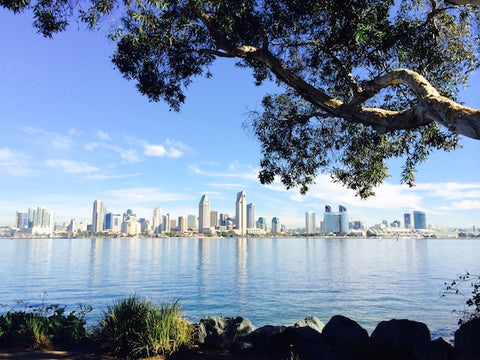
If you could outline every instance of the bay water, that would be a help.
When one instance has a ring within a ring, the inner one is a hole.
[[[325,323],[334,315],[340,314],[355,320],[370,333],[381,320],[406,318],[426,323],[432,332],[432,339],[441,336],[450,340],[457,327],[458,317],[451,311],[463,309],[466,298],[461,295],[442,296],[445,285],[467,271],[480,274],[480,241],[472,239],[408,239],[298,238],[146,238],[0,239],[0,312],[16,309],[53,304],[67,305],[67,312],[76,310],[79,304],[89,305],[94,309],[87,317],[89,324],[95,324],[105,309],[114,302],[134,294],[157,303],[171,303],[178,299],[183,306],[183,314],[194,323],[204,316],[217,315],[248,318],[255,326],[292,324],[310,315],[315,315]],[[466,296],[472,290],[466,287]]]

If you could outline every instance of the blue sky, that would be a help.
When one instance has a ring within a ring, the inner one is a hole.
[[[130,207],[138,216],[151,218],[154,207],[159,206],[173,217],[198,213],[198,204],[203,193],[207,193],[213,210],[234,215],[236,193],[245,189],[248,202],[255,202],[255,216],[270,219],[276,215],[288,228],[303,227],[305,211],[314,211],[320,219],[326,203],[337,209],[340,203],[347,207],[351,219],[358,219],[369,225],[402,218],[405,211],[422,210],[427,213],[427,223],[452,227],[480,227],[480,141],[462,139],[463,149],[448,153],[438,152],[418,168],[416,188],[409,188],[399,182],[399,161],[392,161],[391,178],[376,191],[377,196],[366,201],[355,197],[355,193],[330,182],[329,177],[322,174],[306,196],[302,196],[296,190],[286,191],[281,184],[262,186],[257,179],[260,152],[258,143],[242,126],[250,110],[259,109],[262,94],[273,89],[272,84],[256,88],[248,71],[234,67],[233,61],[218,61],[213,68],[213,79],[198,78],[187,92],[187,100],[180,113],[170,112],[165,104],[150,102],[138,93],[133,82],[125,81],[109,61],[115,47],[101,33],[82,30],[75,24],[66,32],[48,40],[37,34],[28,15],[14,15],[1,9],[0,17],[0,225],[13,225],[16,210],[26,210],[30,207],[44,206],[54,213],[58,223],[74,218],[91,221],[93,200],[103,200],[109,211],[121,214]],[[470,87],[462,92],[461,100],[470,106],[480,108],[480,74],[475,74]]]

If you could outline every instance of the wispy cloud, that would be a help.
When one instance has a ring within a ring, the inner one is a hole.
[[[136,187],[134,188],[128,188],[112,190],[107,193],[109,197],[116,198],[118,202],[130,204],[142,203],[146,203],[157,202],[157,203],[164,202],[189,201],[195,198],[190,194],[171,192],[163,192],[156,188],[148,187]]]
[[[69,174],[93,174],[99,172],[99,169],[83,161],[78,161],[62,159],[49,159],[45,162],[48,167],[54,168],[61,168],[65,172]]]
[[[164,144],[151,144],[147,142],[142,140],[138,140],[142,145],[144,150],[143,153],[144,155],[154,157],[158,157],[179,158],[185,155],[186,153],[191,152],[191,148],[187,145],[181,142],[167,139]]]
[[[25,154],[18,152],[12,150],[8,148],[0,148],[0,171],[13,176],[26,176],[33,175],[34,172],[25,166],[28,162],[28,158]]]
[[[245,180],[258,182],[258,169],[249,165],[243,165],[235,162],[220,170],[214,169],[213,170],[201,168],[197,165],[192,165],[188,167],[192,173],[209,177],[222,178],[235,178]]]
[[[100,139],[103,140],[109,140],[110,138],[109,134],[106,133],[106,132],[99,130],[95,132],[95,136]]]
[[[97,150],[101,148],[112,151],[118,154],[123,161],[127,163],[136,163],[141,161],[141,158],[139,154],[135,149],[129,148],[125,148],[115,145],[110,144],[106,142],[90,142],[85,144],[84,148],[89,151],[93,151]]]
[[[33,135],[31,138],[39,142],[43,145],[50,148],[52,147],[57,149],[66,150],[70,149],[73,145],[73,141],[70,137],[57,132],[52,132],[36,128],[31,126],[23,127],[23,131],[28,134]]]

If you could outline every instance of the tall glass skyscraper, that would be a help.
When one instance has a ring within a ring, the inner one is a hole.
[[[208,199],[207,194],[204,194],[201,199],[199,203],[199,222],[198,229],[199,233],[202,233],[210,228],[210,203]]]
[[[247,204],[247,223],[246,227],[249,228],[255,228],[255,207],[254,203],[249,203],[251,204]]]
[[[92,232],[95,233],[102,232],[104,229],[104,221],[105,211],[104,206],[102,201],[96,200],[95,200],[93,205],[92,224]]]
[[[417,229],[427,229],[426,220],[426,215],[424,212],[420,211],[413,211],[414,228]]]

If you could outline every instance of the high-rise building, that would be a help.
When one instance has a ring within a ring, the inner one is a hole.
[[[276,234],[281,233],[281,226],[280,219],[277,217],[273,217],[272,219],[272,223],[271,232],[272,234]]]
[[[210,212],[210,227],[217,228],[219,227],[219,216],[218,211],[212,210]]]
[[[208,199],[207,194],[204,194],[201,198],[200,202],[199,203],[199,224],[198,229],[199,233],[202,233],[210,228],[210,203]]]
[[[92,225],[92,232],[94,233],[98,233],[103,231],[104,229],[104,223],[105,209],[102,201],[96,200],[95,200],[93,204]]]
[[[187,228],[193,230],[198,230],[198,220],[196,215],[188,215],[187,220]]]
[[[407,229],[411,229],[411,214],[409,213],[405,213],[404,216],[404,228]]]
[[[316,214],[313,212],[308,211],[308,212],[305,213],[305,227],[306,231],[305,231],[307,235],[311,235],[317,233],[316,226]]]
[[[171,230],[171,224],[170,215],[168,212],[167,214],[162,216],[162,231],[166,232],[170,232]]]
[[[247,228],[254,228],[255,226],[255,207],[254,203],[249,203],[251,204],[247,204],[247,225],[246,223]]]
[[[155,208],[153,211],[152,225],[152,229],[154,234],[158,234],[162,232],[162,208],[160,207],[155,207]]]
[[[267,226],[266,219],[263,217],[259,217],[256,224],[258,229],[261,229],[265,231],[267,230]]]
[[[427,229],[426,220],[426,215],[424,212],[420,211],[413,211],[413,217],[414,225],[414,229]]]
[[[339,212],[335,213],[331,211],[331,206],[326,204],[324,215],[324,227],[323,231],[328,234],[330,233],[337,234],[344,234],[348,233],[349,229],[349,223],[347,210],[344,206],[340,205],[339,208]]]
[[[16,228],[23,229],[28,228],[28,212],[18,210],[16,213],[15,226]]]
[[[29,208],[27,215],[27,227],[23,227],[24,231],[27,231],[33,234],[53,234],[54,228],[54,217],[53,213],[49,213],[47,209],[43,207],[38,206],[37,208]],[[26,220],[22,220],[23,222]]]
[[[242,191],[237,193],[236,208],[236,228],[239,235],[245,235],[247,226],[246,222],[247,218],[246,203],[246,195],[245,191]]]
[[[180,233],[186,233],[188,230],[188,217],[186,216],[179,216],[178,219],[177,231]]]

